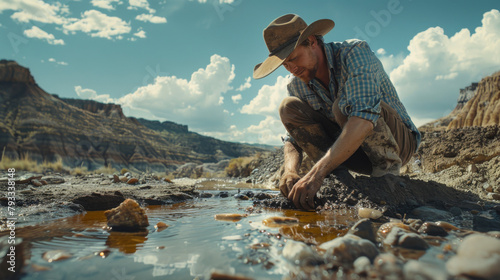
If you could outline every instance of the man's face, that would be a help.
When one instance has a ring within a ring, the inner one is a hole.
[[[290,73],[299,78],[306,83],[310,82],[311,80],[315,78],[318,67],[318,58],[316,54],[312,50],[311,46],[307,46],[299,45],[287,58],[284,62],[283,65]]]

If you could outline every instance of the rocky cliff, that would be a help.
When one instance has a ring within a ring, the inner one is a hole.
[[[455,118],[451,121],[447,128],[450,129],[475,126],[483,126],[500,125],[500,71],[490,76],[483,78],[479,83],[477,87],[476,93],[463,107],[457,114]]]
[[[472,83],[471,85],[459,90],[459,97],[457,103],[457,105],[454,110],[461,110],[469,100],[473,98],[476,92],[478,85],[478,83]]]
[[[233,157],[248,156],[263,150],[249,145],[222,141],[187,131],[187,127],[166,123],[160,124],[161,131],[145,126],[137,119],[124,116],[121,107],[115,104],[103,104],[95,101],[68,99],[62,99],[47,93],[36,84],[28,69],[19,65],[15,62],[2,60],[0,66],[0,150],[11,158],[19,158],[26,154],[31,158],[39,162],[45,161],[51,162],[61,158],[66,166],[72,167],[83,166],[93,170],[109,164],[118,169],[125,167],[131,169],[157,171],[174,171],[176,167],[189,162],[198,163],[215,162]]]

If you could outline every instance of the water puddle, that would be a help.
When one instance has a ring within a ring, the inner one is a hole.
[[[106,219],[103,211],[93,211],[43,224],[16,229],[16,237],[22,237],[27,258],[22,279],[148,279],[154,277],[165,279],[209,279],[211,273],[215,271],[226,274],[236,274],[258,279],[281,279],[289,273],[290,264],[281,257],[281,251],[288,239],[300,240],[310,244],[319,244],[343,235],[356,220],[355,211],[333,212],[322,214],[288,210],[284,211],[270,210],[254,207],[252,200],[239,200],[232,197],[239,192],[260,191],[256,189],[239,189],[248,185],[230,185],[226,182],[209,181],[198,188],[216,194],[221,190],[227,191],[229,196],[225,198],[216,197],[200,199],[172,205],[150,206],[146,208],[150,224],[146,231],[137,233],[108,232],[106,228]],[[215,219],[215,215],[227,213],[241,215],[237,220]],[[271,217],[278,217],[296,218],[296,222],[270,223]],[[169,226],[163,229],[154,227],[160,221]]]

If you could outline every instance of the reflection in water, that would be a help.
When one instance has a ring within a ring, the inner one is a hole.
[[[121,232],[111,231],[107,239],[105,244],[110,248],[116,248],[120,251],[126,254],[133,254],[139,249],[143,247],[143,245],[147,240],[148,231],[145,230],[140,232]]]
[[[320,213],[285,210],[259,209],[250,213],[244,209],[251,209],[252,201],[235,200],[232,196],[238,192],[233,190],[228,198],[215,198],[201,199],[173,205],[147,207],[147,213],[150,224],[145,231],[138,233],[108,232],[106,228],[106,219],[102,211],[93,211],[38,226],[21,228],[16,232],[29,246],[29,258],[30,266],[25,269],[27,273],[25,279],[115,279],[119,276],[124,279],[147,279],[158,276],[170,279],[209,279],[211,273],[215,270],[223,274],[239,274],[259,279],[280,279],[289,273],[289,264],[281,256],[281,251],[287,239],[294,239],[317,245],[343,235],[354,222],[355,212],[330,212]],[[46,251],[63,250],[72,255],[70,259],[49,263],[41,257]],[[292,225],[273,227],[265,226],[263,220],[275,216],[293,218],[296,222]],[[245,218],[239,220],[214,220],[215,215],[229,213]],[[162,231],[153,227],[160,221],[170,226]],[[36,267],[43,267],[51,270],[43,271]]]

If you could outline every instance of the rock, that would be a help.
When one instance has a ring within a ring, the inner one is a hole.
[[[389,245],[393,246],[397,246],[408,249],[419,250],[425,250],[429,248],[429,246],[425,240],[415,233],[410,233],[398,227],[394,227],[389,234],[386,239],[384,239],[383,243]]]
[[[163,222],[158,222],[155,226],[156,230],[159,232],[160,232],[169,227],[170,226]]]
[[[378,279],[403,279],[403,262],[396,257],[392,254],[387,253],[383,253],[378,255],[374,261],[373,260],[375,270],[377,270],[379,274]]]
[[[121,182],[123,182],[124,183],[128,181],[128,177],[124,176],[119,176],[120,183]]]
[[[412,232],[412,229],[407,225],[400,222],[388,222],[390,223],[386,223],[379,227],[378,232],[377,230],[377,235],[383,238],[386,238],[388,235],[393,229],[394,228],[398,228],[403,230],[406,232]]]
[[[120,179],[119,176],[115,175],[114,175],[113,176],[113,181],[114,183],[118,183],[122,181]]]
[[[459,230],[459,228],[447,222],[441,221],[439,221],[435,223],[436,225],[441,227],[447,231],[448,232],[454,230]]]
[[[215,220],[228,221],[236,222],[248,216],[248,214],[217,214],[214,216]]]
[[[31,182],[32,185],[36,187],[40,187],[44,185],[40,182],[40,181],[36,179],[32,179]]]
[[[448,280],[450,277],[446,270],[443,270],[441,266],[437,264],[433,263],[426,262],[413,260],[409,260],[404,266],[403,271],[404,275],[404,279],[409,280],[420,280],[424,279],[429,280]]]
[[[326,256],[336,257],[339,261],[347,263],[353,263],[358,257],[365,256],[371,260],[375,259],[379,252],[376,246],[370,241],[359,237],[352,234],[346,234],[345,236],[336,238],[330,241],[324,243],[319,246],[319,248],[326,251]]]
[[[295,265],[297,265],[300,267],[306,265],[314,265],[320,263],[322,259],[311,247],[302,242],[292,240],[288,240],[282,252],[283,257]]]
[[[260,192],[255,195],[255,197],[256,199],[261,200],[268,199],[272,199],[274,197],[271,193],[267,192]]]
[[[422,207],[415,208],[411,213],[416,216],[422,219],[423,220],[431,221],[446,220],[450,220],[453,216],[452,214],[446,211],[436,209],[436,208],[428,206],[420,206]]]
[[[482,185],[484,191],[489,192],[493,192],[493,186],[488,183],[484,183],[483,186]]]
[[[104,212],[108,222],[107,221],[108,226],[117,231],[135,231],[143,229],[145,227],[149,226],[148,218],[146,214],[145,215],[145,210],[141,208],[137,202],[131,199],[127,199],[117,207]]]
[[[246,195],[242,194],[237,194],[234,196],[236,199],[243,200],[247,200],[251,199]]]
[[[446,264],[446,267],[449,273],[454,276],[460,276],[460,275],[485,279],[500,279],[500,240],[492,237],[481,234],[473,234],[464,238],[463,242],[459,246],[457,250],[457,254],[449,259]]]
[[[376,238],[375,233],[373,228],[373,224],[370,219],[362,219],[355,223],[348,232],[349,233],[368,240],[374,243],[376,243]]]
[[[375,209],[367,208],[359,208],[358,211],[358,216],[361,218],[378,219],[383,216],[383,213],[380,211]]]
[[[220,272],[213,272],[209,275],[211,276],[207,279],[214,280],[253,280],[253,278],[246,277],[241,275],[227,274]]]
[[[134,185],[132,184],[137,184],[139,180],[136,178],[131,178],[127,180],[127,184]]]
[[[442,227],[438,225],[435,223],[430,222],[426,222],[422,224],[418,231],[421,234],[425,234],[433,236],[444,236],[448,235],[447,231]]]
[[[60,184],[65,183],[65,179],[63,177],[57,176],[45,176],[41,178],[49,184]]]
[[[369,270],[371,268],[371,264],[370,259],[365,256],[361,256],[355,260],[353,264],[354,270],[355,273],[359,275],[362,274],[366,274]]]
[[[483,211],[473,216],[473,229],[477,231],[484,232],[498,230],[500,229],[500,216],[496,211],[492,210],[487,210],[489,211]]]
[[[495,200],[500,200],[500,194],[498,193],[488,193],[487,196],[488,199]]]
[[[210,198],[214,196],[212,193],[202,192],[200,195],[201,198]]]
[[[230,194],[226,191],[223,191],[219,193],[218,196],[222,198],[228,197],[229,195]]]

